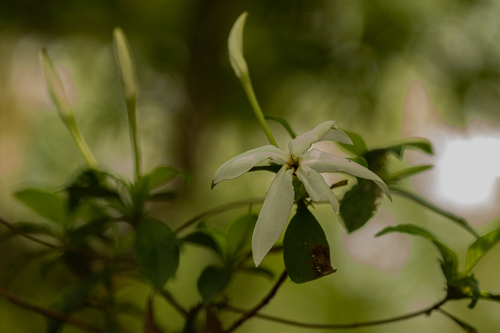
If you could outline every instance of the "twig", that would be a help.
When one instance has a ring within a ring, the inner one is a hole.
[[[215,207],[204,212],[198,215],[187,221],[177,228],[174,232],[174,234],[178,234],[179,232],[197,222],[209,217],[228,210],[244,206],[251,204],[260,203],[264,201],[264,198],[253,198],[251,199],[237,201]]]
[[[348,329],[386,324],[408,319],[425,314],[430,315],[432,311],[440,308],[446,301],[446,299],[429,307],[405,315],[379,320],[362,322],[342,324],[315,324],[300,322],[267,315],[257,313],[253,315],[258,318],[292,326],[315,329]],[[246,310],[235,307],[228,307],[222,309],[237,313],[246,313]]]
[[[53,249],[59,249],[60,247],[50,243],[44,241],[34,237],[30,235],[21,229],[14,225],[6,221],[0,217],[0,223],[7,227],[16,233],[24,237],[25,238],[37,243]]]
[[[182,307],[174,297],[169,292],[165,290],[160,290],[159,293],[176,311],[184,317],[185,317],[188,315],[188,311]]]
[[[274,296],[280,287],[286,279],[288,275],[285,269],[273,287],[269,292],[264,299],[261,300],[255,307],[250,310],[246,312],[228,328],[225,332],[226,333],[232,332],[234,330],[238,327],[245,321],[256,315],[259,310],[269,303],[269,302]]]
[[[99,328],[70,317],[64,314],[38,306],[25,300],[4,287],[0,285],[0,293],[8,299],[13,303],[21,307],[26,309],[37,313],[50,318],[58,320],[63,321],[71,325],[79,327],[79,328],[88,332],[99,333],[106,333]]]

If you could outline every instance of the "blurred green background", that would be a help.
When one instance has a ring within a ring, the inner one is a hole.
[[[75,109],[76,120],[101,166],[131,178],[132,162],[125,109],[113,53],[111,31],[120,25],[128,36],[135,57],[141,90],[138,102],[138,116],[146,172],[158,164],[170,164],[192,173],[191,185],[174,184],[181,194],[175,202],[151,207],[154,213],[174,227],[208,208],[234,200],[265,196],[273,175],[255,173],[210,189],[213,174],[222,163],[239,153],[268,143],[227,60],[227,38],[232,24],[243,11],[249,11],[244,38],[244,48],[256,94],[265,113],[286,118],[300,134],[323,121],[335,119],[342,128],[361,134],[372,147],[403,137],[402,127],[413,127],[403,116],[405,93],[415,79],[423,83],[446,126],[461,129],[473,118],[490,125],[500,133],[500,2],[491,0],[426,0],[220,1],[215,0],[101,1],[22,0],[0,1],[0,216],[8,221],[41,220],[13,198],[11,193],[28,186],[60,187],[85,164],[64,126],[50,104],[40,73],[37,53],[44,46],[58,68]],[[392,204],[385,198],[380,205],[381,215],[357,234],[346,236],[339,219],[328,207],[319,206],[314,213],[326,231],[332,250],[332,262],[338,273],[301,286],[288,281],[263,313],[313,323],[342,323],[380,319],[423,308],[444,297],[444,282],[440,272],[435,249],[423,240],[397,235],[371,240],[372,235],[389,223],[414,223],[431,229],[463,257],[471,237],[448,221],[398,197]],[[75,279],[61,267],[52,271],[43,282],[38,273],[41,260],[23,261],[42,248],[19,237],[0,243],[0,283],[38,303],[48,305],[58,300]],[[186,246],[177,278],[166,286],[188,307],[200,300],[195,287],[198,276],[216,257],[200,248]],[[496,332],[500,324],[499,304],[480,301],[474,310],[467,309],[465,300],[446,304],[445,309],[485,332]],[[384,326],[357,329],[356,332],[459,332],[459,326],[438,313]],[[0,297],[0,332],[43,332],[44,318],[17,307]],[[261,299],[273,282],[261,277],[240,275],[227,291],[236,306],[248,308]],[[482,289],[500,294],[499,248],[494,248],[475,269]],[[321,332],[252,319],[240,328],[239,332]],[[117,296],[144,308],[149,289],[132,281],[125,281]],[[163,327],[176,331],[183,320],[162,300],[156,302],[157,319]],[[222,228],[247,209],[228,212],[207,221]],[[283,269],[282,256],[269,256],[262,264],[278,273]],[[143,330],[141,321],[124,315],[121,319],[134,333]],[[288,141],[286,132],[274,122],[271,126],[281,146]],[[89,311],[76,317],[100,323],[100,315]],[[499,226],[500,221],[494,220],[477,228],[482,233]],[[236,316],[226,313],[225,320],[229,323]],[[68,326],[62,332],[79,332]]]

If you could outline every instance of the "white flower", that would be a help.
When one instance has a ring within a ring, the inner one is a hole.
[[[254,231],[252,241],[252,251],[254,261],[257,267],[280,236],[287,223],[294,201],[294,189],[292,183],[294,174],[303,183],[308,194],[315,203],[324,198],[328,199],[335,212],[339,212],[339,204],[335,195],[319,173],[326,172],[344,172],[354,176],[374,181],[392,201],[391,195],[385,183],[374,173],[362,166],[347,159],[326,153],[316,149],[309,149],[312,144],[321,141],[335,141],[347,144],[353,144],[347,134],[340,130],[335,121],[327,121],[319,125],[312,130],[304,133],[291,140],[288,145],[289,153],[282,150],[272,145],[268,145],[248,151],[229,160],[218,169],[214,177],[213,183],[236,178],[244,174],[257,164],[267,159],[271,163],[283,165],[272,182],[259,215]]]

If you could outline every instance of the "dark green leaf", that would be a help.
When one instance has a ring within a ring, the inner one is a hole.
[[[458,265],[458,259],[456,253],[445,245],[429,232],[421,227],[409,224],[400,224],[401,225],[387,227],[378,233],[374,236],[377,237],[390,233],[395,232],[421,236],[433,242],[434,245],[436,246],[440,253],[442,258],[442,269],[447,281],[451,281],[456,279],[457,275]]]
[[[437,213],[450,219],[459,225],[464,228],[469,232],[476,237],[480,237],[477,233],[472,227],[465,219],[454,214],[446,211],[432,204],[422,197],[410,192],[401,189],[393,186],[390,186],[391,193],[405,197],[412,200],[417,203],[418,203],[427,208]]]
[[[475,333],[479,332],[473,327],[454,316],[440,308],[438,310],[452,320],[457,324],[467,333]]]
[[[177,196],[177,193],[173,191],[169,191],[165,192],[161,192],[150,195],[149,199],[150,201],[159,202],[163,202],[170,201],[174,200]]]
[[[471,303],[467,306],[470,308],[474,307],[481,296],[481,292],[479,287],[478,282],[473,275],[465,276],[449,282],[447,288],[447,299],[456,299],[471,298]]]
[[[54,305],[54,309],[63,314],[69,315],[83,305],[83,303],[87,295],[92,288],[110,274],[106,272],[104,273],[93,275],[85,279],[77,285],[71,288],[59,302]],[[48,321],[46,333],[55,333],[60,331],[64,322],[52,319]]]
[[[402,159],[404,155],[404,151],[407,149],[418,150],[428,154],[433,155],[433,149],[432,144],[427,140],[422,138],[420,139],[404,139],[397,143],[390,146],[385,149],[392,152],[400,159]]]
[[[224,254],[223,250],[218,242],[211,234],[204,231],[196,231],[190,234],[181,239],[184,241],[204,246],[209,248],[215,251],[219,255],[222,261]]]
[[[66,220],[66,214],[67,210],[65,201],[61,198],[53,193],[37,189],[25,189],[14,194],[16,198],[41,216],[42,216],[61,225],[65,224]]]
[[[47,224],[43,223],[20,222],[19,222],[14,224],[15,226],[21,230],[26,233],[30,233],[46,235],[51,236],[56,236],[56,234],[51,226]]]
[[[467,251],[465,269],[464,274],[467,275],[482,257],[495,245],[500,241],[500,228],[498,228],[476,239],[469,247]]]
[[[161,289],[169,279],[175,275],[179,262],[179,250],[175,236],[169,227],[160,221],[152,218],[146,218],[140,222],[136,231],[135,250],[135,254],[140,270],[153,284],[156,288]]]
[[[372,218],[377,207],[377,198],[378,188],[376,184],[369,180],[363,179],[349,190],[345,194],[340,205],[340,215],[342,218],[345,227],[348,233],[351,233],[365,225],[368,220]]]
[[[88,236],[97,234],[99,235],[104,232],[104,227],[109,220],[109,217],[105,217],[98,219],[94,220],[79,226],[68,231],[67,236],[70,242],[73,246],[81,244]]]
[[[246,267],[242,268],[241,272],[243,273],[247,273],[252,274],[261,275],[272,280],[275,276],[274,272],[273,272],[270,270],[261,266],[257,267],[251,267]]]
[[[295,215],[290,222],[286,231],[283,242],[284,260],[287,272],[294,283],[303,283],[317,279],[335,272],[330,263],[330,249],[324,232],[321,226],[313,215],[302,202],[300,202]]]
[[[387,176],[384,180],[384,181],[389,182],[395,182],[408,177],[411,177],[417,174],[421,173],[430,169],[434,166],[432,165],[418,165],[420,166],[416,166],[403,169],[392,173]]]
[[[271,165],[258,166],[252,167],[249,171],[249,172],[258,171],[267,171],[271,172],[276,173],[281,169],[282,165],[276,164],[269,164]],[[213,185],[212,189],[214,187]]]
[[[231,273],[227,270],[217,266],[208,266],[201,275],[197,282],[198,290],[203,299],[203,303],[206,305],[212,301],[226,288],[229,283],[231,279]]]
[[[269,116],[266,115],[265,118],[266,120],[270,120],[275,121],[281,124],[289,134],[290,135],[292,139],[294,139],[296,138],[296,134],[292,127],[289,124],[285,119],[279,117]]]
[[[233,258],[237,259],[240,254],[249,251],[251,248],[251,239],[252,235],[258,216],[253,214],[248,214],[241,217],[232,224],[230,226],[227,232],[228,251],[228,255],[233,257]]]
[[[369,168],[367,160],[363,157],[361,156],[357,156],[353,158],[348,158],[348,160],[350,160],[366,168]]]
[[[357,156],[361,156],[365,154],[368,150],[367,146],[362,137],[355,133],[347,131],[344,131],[349,137],[352,141],[354,145],[350,145],[341,143],[336,143],[346,150],[351,153]]]
[[[66,187],[69,197],[70,208],[72,209],[76,208],[81,200],[84,199],[95,198],[120,199],[116,191],[110,188],[107,183],[108,173],[103,172],[93,169],[86,169],[81,172],[70,185]]]
[[[172,167],[166,166],[159,166],[151,172],[143,177],[142,179],[146,185],[149,191],[150,190],[156,187],[164,184],[172,180],[177,175],[183,173]]]

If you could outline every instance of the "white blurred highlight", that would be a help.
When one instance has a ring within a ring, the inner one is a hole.
[[[403,267],[407,261],[411,252],[411,240],[406,235],[395,233],[388,234],[377,238],[373,237],[386,226],[396,225],[395,217],[390,213],[385,211],[381,211],[373,218],[361,229],[349,235],[344,232],[342,236],[343,247],[350,258],[361,264],[374,267],[381,271],[396,271]]]
[[[416,191],[438,206],[465,218],[470,222],[477,225],[488,223],[500,213],[500,208],[497,204],[500,199],[500,188],[496,182],[500,175],[500,127],[478,119],[470,121],[464,129],[452,126],[443,121],[436,110],[426,90],[420,82],[413,82],[408,91],[403,110],[402,137],[420,136],[429,139],[435,147],[435,156],[431,157],[421,153],[409,152],[405,155],[407,160],[411,165],[424,164],[434,164],[435,168],[413,178],[412,183]]]

